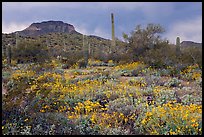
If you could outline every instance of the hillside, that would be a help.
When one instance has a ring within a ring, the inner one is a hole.
[[[22,31],[18,31],[13,33],[7,34],[3,34],[2,32],[2,49],[5,49],[5,46],[9,44],[12,46],[16,46],[15,45],[25,41],[29,41],[31,40],[38,41],[44,45],[55,50],[61,50],[63,49],[68,51],[73,50],[80,50],[82,49],[83,41],[83,35],[79,32],[76,31],[74,26],[70,24],[62,22],[63,21],[44,21],[46,22],[37,23],[33,23],[28,27]],[[89,45],[92,51],[99,50],[96,47],[100,46],[100,49],[103,49],[103,51],[108,51],[111,43],[112,42],[108,39],[107,39],[97,36],[92,35],[88,36],[84,35],[84,42]],[[122,44],[125,42],[119,41],[117,41],[118,44]]]
[[[34,40],[39,41],[46,45],[51,47],[56,46],[63,46],[71,48],[76,47],[82,45],[82,41],[83,37],[81,33],[76,31],[74,26],[70,24],[62,22],[63,21],[43,21],[45,22],[37,23],[33,23],[28,27],[21,31],[17,31],[13,33],[7,34],[3,34],[2,32],[2,46],[8,45],[9,44],[13,46],[16,45],[16,42],[20,42],[28,40]],[[109,45],[110,41],[110,40],[97,36],[91,35],[86,37],[85,38],[85,39],[89,44],[94,46],[99,45],[99,43],[104,46]]]

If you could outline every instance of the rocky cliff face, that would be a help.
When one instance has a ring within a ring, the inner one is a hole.
[[[22,31],[18,31],[19,35],[24,36],[37,36],[49,33],[57,32],[66,33],[78,33],[75,29],[73,25],[66,23],[65,23],[61,21],[43,21],[45,22],[37,23],[33,23],[27,28]]]

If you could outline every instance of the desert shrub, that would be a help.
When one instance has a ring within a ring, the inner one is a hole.
[[[119,54],[120,58],[119,56],[120,59],[118,64],[120,64],[131,63],[133,60],[132,53],[131,55],[128,51],[127,53],[121,53]]]
[[[72,66],[68,64],[63,64],[62,67],[62,69],[67,69]]]
[[[164,32],[164,28],[163,28],[158,24],[149,24],[145,27],[147,28],[141,28],[141,25],[137,25],[135,29],[131,33],[131,35],[126,38],[128,41],[130,45],[130,50],[133,56],[133,60],[136,61],[138,60],[140,56],[144,56],[146,51],[155,47],[155,43],[156,45],[159,41],[160,43],[160,38],[159,34]]]
[[[61,63],[65,64],[61,67],[64,69],[67,69],[74,65],[75,64],[80,60],[83,58],[83,54],[82,53],[84,52],[80,51],[67,51],[63,52],[61,56],[62,56],[61,59]]]
[[[105,53],[102,49],[100,51],[97,51],[97,54],[94,54],[93,58],[94,58],[95,60],[99,60],[103,62],[108,63],[109,60],[110,60],[111,58],[110,58],[110,54],[109,53]],[[99,50],[99,49],[98,49]]]
[[[79,135],[99,135],[99,128],[96,126],[92,126],[92,122],[91,122],[90,118],[80,118],[82,119],[78,119],[76,123],[75,130],[79,131],[78,134]]]
[[[11,114],[10,112],[9,115],[10,119],[5,119],[5,116],[3,120],[8,122],[6,123],[8,124],[3,124],[3,134],[8,135],[70,135],[76,132],[74,128],[75,126],[73,123],[62,114],[58,113],[36,113],[28,114],[20,112],[17,112],[13,110]],[[7,114],[8,116],[8,112],[4,112]],[[12,120],[12,121],[9,120],[13,119]]]
[[[5,97],[5,102],[6,102],[10,105],[6,106],[10,108],[15,107],[20,107],[20,106],[24,101],[26,104],[27,100],[26,102],[28,95],[28,91],[26,90],[30,85],[34,83],[35,79],[35,72],[31,71],[23,71],[17,70],[16,72],[12,74],[10,79],[9,80],[6,84],[7,90],[7,95]],[[35,95],[31,94],[29,96],[30,98],[34,98],[32,97]]]
[[[7,71],[3,71],[2,74],[2,82],[6,81],[4,82],[6,83],[8,81],[11,75],[11,72]]]
[[[138,86],[143,87],[147,86],[147,83],[145,78],[141,77],[135,77],[137,78],[133,78],[128,81],[128,84],[131,86]],[[150,84],[149,82],[148,84]]]
[[[24,41],[20,43],[19,43],[17,47],[13,47],[12,54],[12,58],[15,60],[17,60],[17,63],[25,63],[38,62],[42,63],[46,61],[50,61],[50,59],[51,59],[49,54],[48,53],[48,48],[44,45],[43,45],[40,43],[36,41]]]
[[[32,129],[31,131],[33,135],[69,135],[73,134],[75,125],[68,119],[62,114],[58,113],[37,113],[32,119]]]
[[[103,62],[99,60],[89,59],[88,61],[88,65],[91,66],[102,66],[104,62]]]
[[[182,48],[181,52],[182,51],[181,59],[180,59],[183,64],[191,65],[194,64],[198,64],[201,69],[202,65],[202,47],[198,47],[191,46],[187,47]]]
[[[104,70],[102,73],[102,74],[106,79],[111,78],[111,71],[109,70]]]
[[[109,102],[108,107],[108,112],[110,113],[115,112],[122,113],[126,116],[131,115],[133,113],[134,113],[135,108],[134,108],[133,104],[132,99],[126,98],[118,98],[114,100]]]
[[[175,58],[175,48],[168,44],[168,42],[164,41],[161,42],[156,44],[154,48],[147,50],[143,53],[145,53],[143,56],[139,56],[139,59],[144,62],[144,63],[149,65],[153,67],[154,68],[166,68],[167,66],[171,66],[175,64],[177,64]]]
[[[86,68],[87,66],[87,61],[86,63],[84,59],[80,60],[79,59],[78,64],[79,68]]]
[[[100,133],[103,135],[130,135],[130,131],[127,129],[125,129],[121,127],[116,127],[118,128],[106,128]]]
[[[22,125],[23,127],[25,123],[24,120],[24,119],[28,118],[17,108],[13,108],[9,110],[7,110],[6,104],[3,103],[2,106],[3,107],[2,112],[2,134],[5,135],[16,135],[20,134],[22,130],[21,129]]]
[[[150,86],[140,91],[143,96],[150,96],[154,95],[153,91],[153,87]]]
[[[169,44],[165,47],[166,49],[167,50],[162,52],[166,54],[161,56],[160,55],[159,53],[158,53],[162,60],[165,56],[166,59],[164,59],[165,63],[164,63],[166,67],[170,66],[178,70],[179,71],[183,70],[186,67],[190,65],[197,64],[198,64],[201,69],[202,65],[202,47],[181,47],[181,52],[179,56],[175,56],[177,55],[175,53],[176,49],[175,45],[171,45]]]
[[[115,65],[113,61],[114,60],[109,60],[108,62],[108,66],[111,67],[113,67]]]
[[[179,79],[174,77],[175,78],[170,79],[166,84],[165,82],[165,86],[174,87],[178,87],[181,82]]]
[[[192,64],[194,65],[190,65],[181,71],[180,72],[180,77],[183,79],[190,81],[194,80],[199,81],[203,81],[201,80],[202,76],[202,70],[200,69],[198,64]]]
[[[149,85],[151,86],[151,85],[158,85],[159,83],[160,78],[162,78],[160,76],[150,75],[150,76],[145,76],[145,80],[147,81],[144,83],[145,84],[145,86],[149,86]],[[146,83],[146,84],[145,84]]]
[[[133,75],[131,76],[135,76],[135,77],[142,73],[142,71],[144,68],[145,67],[141,65],[136,68],[137,69],[132,70],[131,74]]]
[[[169,135],[190,135],[188,134],[200,135],[202,130],[202,124],[199,120],[199,117],[201,117],[201,114],[198,114],[201,112],[202,106],[193,104],[189,105],[191,106],[186,105],[182,105],[178,103],[174,103],[170,101],[162,106],[160,106],[151,108],[150,107],[151,111],[147,111],[142,119],[137,121],[136,122],[137,129],[141,129],[140,130],[143,134],[160,135],[158,134]],[[192,115],[196,115],[196,119],[194,116]]]
[[[109,55],[110,57],[108,58],[114,61],[112,62],[118,63],[119,63],[119,62],[122,58],[121,53],[117,52],[114,52]]]

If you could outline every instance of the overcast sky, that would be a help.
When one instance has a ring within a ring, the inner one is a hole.
[[[198,42],[202,42],[202,2],[2,2],[2,33],[9,33],[25,29],[27,27],[32,23],[46,21],[50,20],[61,21],[74,25],[76,30],[81,33],[88,35],[95,35],[110,39],[111,39],[111,13],[114,13],[115,23],[115,34],[117,38],[122,39],[122,34],[123,32],[128,34],[135,29],[136,25],[140,25],[145,26],[149,23],[159,24],[165,28],[166,32],[162,36],[167,39],[172,43],[175,43],[176,37],[180,36],[181,41],[188,40]]]

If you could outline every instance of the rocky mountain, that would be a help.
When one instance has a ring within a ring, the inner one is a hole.
[[[18,31],[18,34],[22,36],[37,36],[46,34],[51,33],[78,33],[80,33],[76,31],[73,25],[66,23],[65,23],[61,21],[43,21],[45,22],[37,23],[33,23],[27,28],[21,31]]]
[[[82,34],[76,31],[74,26],[70,24],[62,22],[63,21],[43,21],[45,22],[37,23],[33,23],[28,27],[25,29],[21,31],[17,31],[12,33],[6,34],[2,33],[2,47],[6,47],[4,46],[9,45],[15,46],[17,43],[31,40],[40,41],[41,43],[50,47],[61,46],[66,47],[69,49],[81,48],[83,44],[83,38]],[[99,45],[107,47],[110,45],[110,40],[98,36],[92,35],[86,35],[85,40],[86,41],[91,45],[95,47],[95,46]]]
[[[8,45],[15,46],[24,42],[29,41],[36,41],[41,43],[41,44],[46,46],[53,50],[53,52],[59,50],[68,50],[66,51],[75,50],[81,50],[83,46],[83,38],[82,34],[76,31],[74,26],[70,24],[62,22],[63,21],[43,21],[45,22],[37,23],[33,23],[28,27],[25,29],[21,31],[17,31],[12,33],[6,34],[2,33],[2,49],[6,49],[7,44]],[[106,39],[98,36],[92,35],[85,35],[84,40],[84,42],[89,44],[89,45],[92,49],[94,51],[98,50],[98,46],[103,49],[108,50],[109,48],[110,43],[111,43],[109,39]]]
[[[202,47],[202,43],[198,43],[191,41],[182,41],[181,44],[182,47],[187,47],[191,46],[198,47]]]

